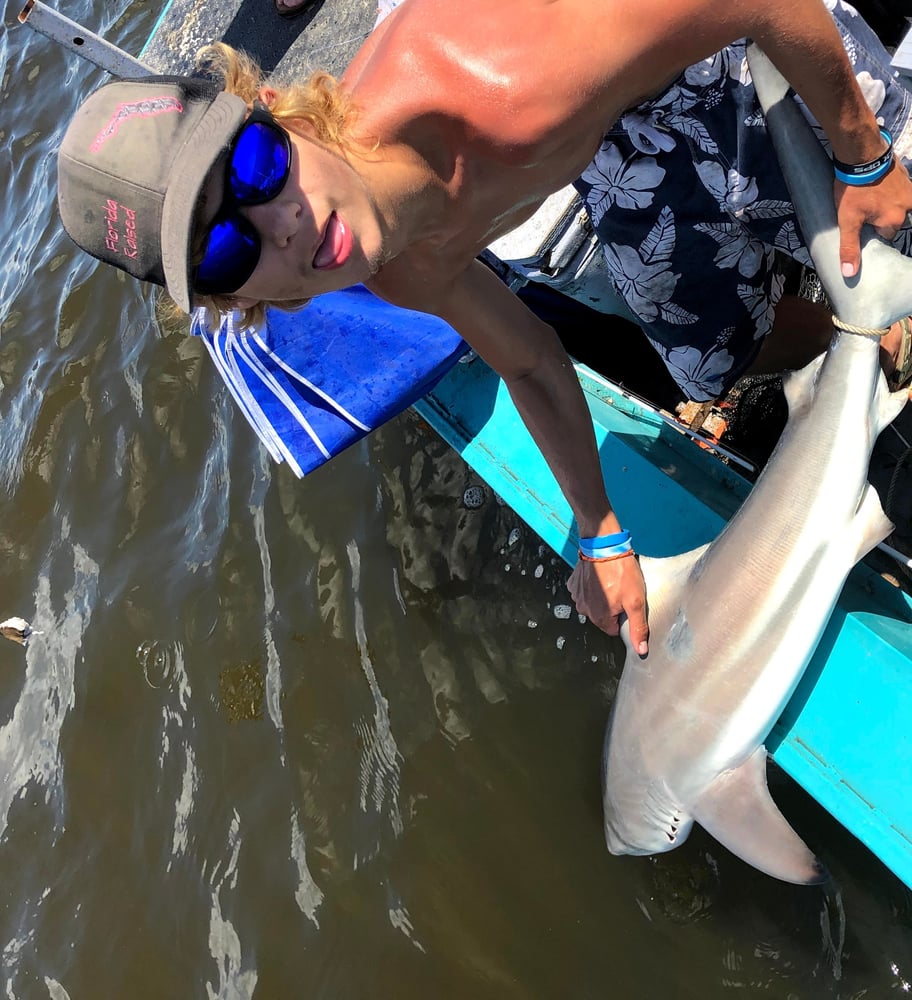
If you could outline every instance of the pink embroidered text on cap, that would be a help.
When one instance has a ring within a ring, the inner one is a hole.
[[[107,140],[115,135],[123,122],[136,117],[146,118],[164,113],[174,112],[181,113],[184,109],[182,103],[173,97],[165,96],[159,96],[118,105],[109,121],[96,136],[90,147],[90,151],[94,153],[98,152]]]

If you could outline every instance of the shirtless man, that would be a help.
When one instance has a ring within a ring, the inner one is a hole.
[[[237,308],[294,301],[360,282],[391,303],[440,315],[500,374],[573,509],[581,537],[613,536],[622,530],[604,489],[591,423],[572,365],[554,333],[474,258],[489,243],[529,217],[547,196],[579,177],[593,158],[608,127],[626,111],[665,89],[681,72],[742,37],[753,37],[790,81],[823,127],[838,161],[855,166],[882,156],[887,143],[862,95],[832,19],[820,0],[644,0],[634,7],[616,0],[407,0],[370,36],[341,80],[359,110],[345,145],[319,140],[305,122],[290,125],[291,173],[269,200],[235,209],[254,226],[260,241],[258,263],[239,287],[220,289]],[[96,256],[129,270],[125,262],[79,233],[88,182],[72,165],[92,158],[83,147],[104,143],[108,185],[122,184],[136,167],[117,164],[118,144],[135,128],[134,148],[168,117],[159,110],[129,116],[109,143],[101,107],[123,109],[116,93],[77,119],[63,143],[60,166],[62,216],[72,235]],[[621,614],[629,618],[631,642],[645,655],[648,635],[644,581],[635,558],[580,559],[568,583],[578,609],[610,634],[617,634]],[[912,208],[912,183],[896,160],[876,184],[836,187],[844,275],[851,276],[859,267],[859,232],[865,222],[892,240]],[[244,120],[241,115],[214,144],[196,136],[193,156],[210,168],[202,193],[204,230],[225,202],[223,169],[212,169]],[[176,278],[159,277],[181,306],[189,304],[186,286],[199,278],[186,248]],[[265,86],[258,95],[266,106],[274,105],[278,92]],[[199,188],[183,169],[181,182],[191,197]],[[175,262],[163,254],[166,274]]]

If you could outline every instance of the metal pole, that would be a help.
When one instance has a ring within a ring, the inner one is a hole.
[[[123,50],[71,20],[39,0],[29,0],[18,16],[20,23],[25,24],[61,45],[69,51],[91,62],[117,77],[132,78],[153,75],[152,69]]]

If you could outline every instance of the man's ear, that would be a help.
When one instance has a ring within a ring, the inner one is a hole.
[[[311,138],[315,138],[315,131],[313,126],[307,121],[303,119],[291,119],[283,118],[282,123],[286,130],[290,128],[295,133]],[[272,108],[279,98],[279,93],[273,88],[268,86],[264,86],[259,89],[257,96],[260,102],[267,106],[267,108]]]
[[[260,101],[268,107],[270,107],[275,103],[278,98],[278,93],[274,88],[263,85],[258,92],[258,97]]]

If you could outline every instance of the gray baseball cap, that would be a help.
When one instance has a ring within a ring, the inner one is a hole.
[[[65,134],[58,157],[58,202],[63,225],[72,239],[89,254],[140,279],[165,286],[176,303],[187,312],[192,308],[192,266],[190,260],[192,229],[198,198],[213,166],[237,134],[247,115],[246,102],[211,81],[184,77],[165,76],[116,81],[100,88],[82,104]]]

